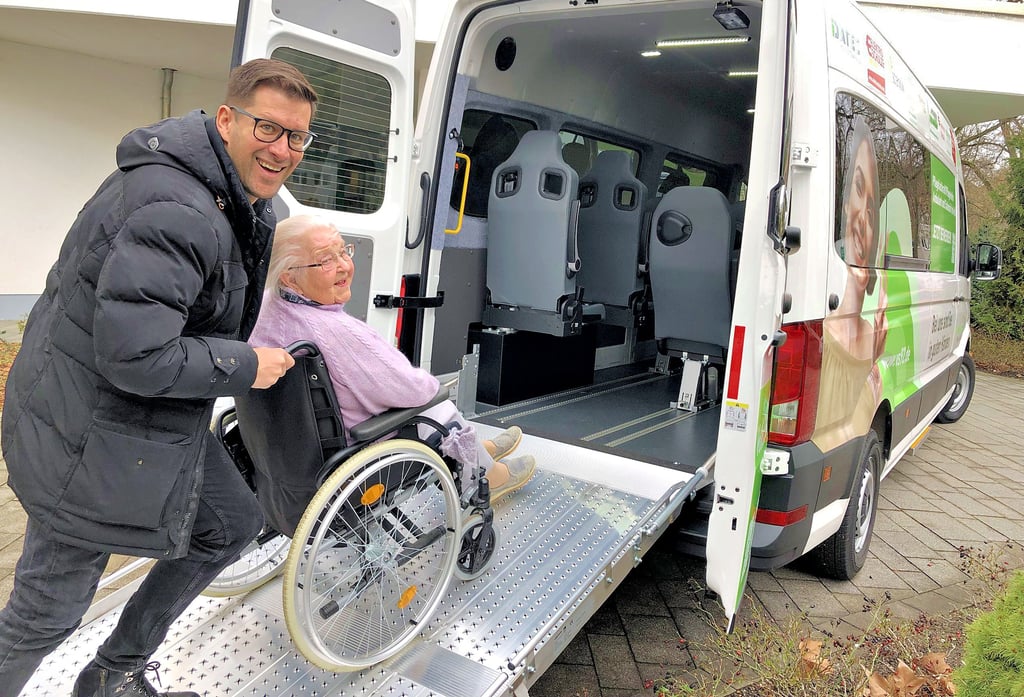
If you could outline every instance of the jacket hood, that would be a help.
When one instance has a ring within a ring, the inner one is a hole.
[[[208,118],[202,110],[195,110],[179,118],[170,118],[132,131],[123,138],[116,151],[116,161],[119,168],[126,171],[142,166],[156,164],[173,167],[191,174],[201,181],[215,194],[230,198],[230,186],[218,153],[211,142],[206,123]]]

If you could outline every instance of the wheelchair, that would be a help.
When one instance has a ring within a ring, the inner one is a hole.
[[[287,347],[297,364],[269,390],[253,390],[215,420],[214,430],[261,503],[267,523],[263,531],[203,592],[220,597],[250,592],[283,572],[283,607],[287,628],[296,647],[313,665],[336,672],[367,668],[400,652],[431,621],[453,578],[472,581],[487,570],[497,544],[488,482],[480,467],[472,485],[463,486],[461,464],[440,454],[439,445],[449,427],[424,416],[422,412],[448,398],[446,386],[428,403],[417,408],[395,409],[374,417],[352,429],[348,443],[330,378],[318,347],[307,341]],[[434,432],[425,442],[418,438],[417,424],[427,424]]]

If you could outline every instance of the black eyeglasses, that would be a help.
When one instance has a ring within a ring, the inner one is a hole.
[[[271,120],[256,116],[240,108],[229,105],[229,108],[236,112],[253,119],[254,123],[253,134],[259,141],[266,143],[272,143],[278,140],[283,134],[287,133],[287,143],[290,149],[297,152],[303,152],[307,150],[317,135],[309,131],[288,129]]]

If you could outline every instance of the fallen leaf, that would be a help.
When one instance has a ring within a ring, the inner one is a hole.
[[[821,652],[822,642],[817,640],[801,639],[799,643],[800,659],[800,670],[805,675],[828,675],[832,673],[832,669],[829,659],[821,657]]]
[[[938,676],[952,673],[953,669],[948,664],[944,653],[930,653],[914,661],[913,663],[915,667],[923,669],[927,673]]]

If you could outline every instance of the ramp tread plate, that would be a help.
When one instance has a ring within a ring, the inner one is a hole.
[[[491,570],[472,582],[454,582],[438,613],[412,648],[390,661],[360,672],[332,674],[313,667],[294,649],[281,612],[281,578],[239,599],[198,598],[174,625],[155,659],[161,661],[161,682],[170,689],[197,691],[209,697],[291,695],[386,695],[390,697],[432,695],[463,697],[508,693],[513,678],[507,664],[526,647],[542,639],[540,630],[574,606],[573,598],[593,587],[603,568],[623,550],[637,534],[638,523],[652,507],[652,500],[599,484],[541,469],[520,493],[494,506],[500,544]],[[79,630],[44,662],[23,694],[27,695],[68,695],[75,678],[116,624],[120,607]],[[425,669],[416,657],[443,657],[468,677],[463,687],[451,685]],[[580,458],[581,453],[544,451],[544,457]],[[480,667],[469,671],[469,663]]]

